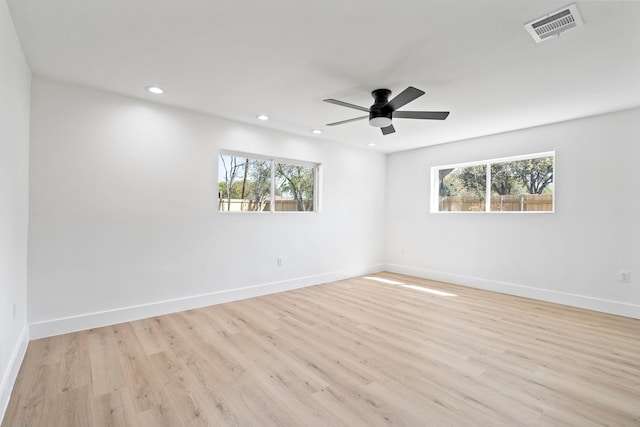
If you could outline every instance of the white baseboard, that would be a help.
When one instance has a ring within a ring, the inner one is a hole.
[[[388,264],[384,266],[386,271],[465,286],[534,299],[596,311],[640,319],[640,305],[629,304],[621,302],[602,299],[580,295],[558,292],[550,290],[519,285],[503,282],[492,281],[484,279],[440,272],[415,267],[393,264]]]
[[[382,265],[378,265],[347,272],[331,273],[257,285],[168,300],[98,312],[89,313],[37,322],[30,324],[29,334],[31,339],[35,339],[95,328],[161,315],[259,296],[340,280],[356,276],[372,273],[383,270]]]
[[[16,344],[12,353],[6,370],[3,374],[0,384],[0,423],[5,415],[12,391],[24,358],[29,340],[29,328],[25,325]]]

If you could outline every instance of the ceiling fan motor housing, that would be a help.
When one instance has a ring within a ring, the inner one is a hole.
[[[391,108],[385,108],[388,103],[388,99],[391,94],[391,91],[387,89],[378,89],[371,92],[375,101],[373,105],[370,107],[369,122],[371,126],[382,128],[392,125],[392,114],[393,112]]]

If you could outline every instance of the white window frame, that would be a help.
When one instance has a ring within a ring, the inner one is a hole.
[[[219,184],[219,173],[218,166],[220,161],[219,159],[221,155],[241,157],[246,158],[267,161],[271,162],[270,201],[270,211],[222,211],[217,208],[217,213],[228,214],[262,214],[266,213],[289,214],[301,214],[320,213],[321,195],[321,184],[322,164],[313,162],[279,157],[269,156],[239,151],[221,149],[218,153],[216,167],[217,174],[216,175],[216,189]],[[313,203],[314,209],[310,211],[277,211],[274,197],[276,188],[275,184],[276,163],[283,163],[291,165],[309,167],[314,169],[314,186]]]
[[[431,167],[430,213],[437,214],[482,213],[503,214],[546,214],[555,212],[556,200],[555,182],[556,176],[556,151],[550,151],[544,152],[528,154],[478,161],[467,162],[454,164],[434,166]],[[553,177],[552,210],[548,211],[491,211],[491,165],[497,163],[510,162],[540,158],[553,157]],[[439,211],[440,200],[439,198],[440,190],[440,184],[439,171],[443,169],[453,169],[463,167],[481,166],[483,164],[486,168],[486,186],[485,211]]]

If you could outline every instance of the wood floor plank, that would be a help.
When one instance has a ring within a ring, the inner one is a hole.
[[[93,424],[92,416],[89,406],[89,387],[83,387],[60,392],[54,398],[53,410],[48,414],[45,420],[52,425],[61,426],[72,426],[89,425]]]
[[[640,320],[611,315],[386,272],[271,295],[38,340],[30,342],[1,427],[28,426],[432,426],[640,426]]]
[[[114,336],[113,327],[107,327],[98,329],[88,335],[89,352],[89,356],[91,371],[91,382],[93,394],[96,397],[116,391],[123,386],[125,381],[119,361],[118,353],[114,351],[117,346]]]
[[[61,379],[60,390],[63,392],[89,386],[91,384],[90,365],[88,341],[89,331],[83,331],[75,334],[68,334],[61,336],[62,340],[61,348],[64,350],[61,360]]]
[[[148,362],[147,354],[137,337],[133,329],[129,323],[115,325],[112,327],[115,337],[117,354],[123,377],[125,379],[125,386],[119,389],[120,392],[126,392],[132,407],[131,409],[136,413],[144,412],[153,408],[156,402],[156,398],[154,394],[154,380],[156,378]]]
[[[131,322],[130,324],[144,350],[146,355],[150,355],[164,351],[169,348],[167,343],[161,335],[159,331],[162,319],[159,317],[152,317],[154,318],[143,319],[136,322]]]

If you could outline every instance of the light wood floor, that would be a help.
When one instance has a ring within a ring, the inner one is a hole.
[[[383,272],[373,276],[418,287],[413,289],[364,277],[34,341],[30,343],[2,426],[337,426],[625,426],[640,425],[640,321]],[[450,296],[424,292],[425,288],[457,295]]]

